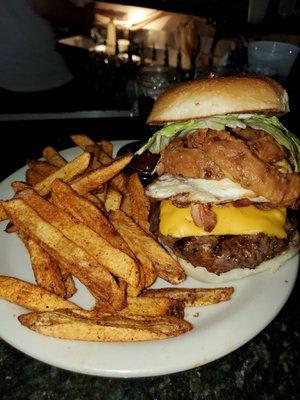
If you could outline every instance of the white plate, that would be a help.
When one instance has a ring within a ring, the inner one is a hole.
[[[55,339],[37,334],[20,325],[17,319],[18,315],[24,313],[25,309],[0,299],[0,336],[11,345],[23,352],[39,360],[58,367],[81,373],[110,377],[143,377],[167,374],[197,367],[219,358],[235,350],[251,339],[270,323],[288,299],[296,278],[299,258],[295,257],[275,273],[265,272],[233,283],[235,292],[231,301],[201,308],[190,308],[185,317],[194,325],[193,330],[179,337],[161,341],[133,343],[93,343]],[[27,252],[15,234],[6,234],[2,232],[6,225],[4,221],[0,225],[0,273],[20,278],[27,281],[34,282]],[[11,181],[24,179],[24,167],[13,174],[0,184],[0,198],[9,198],[12,193],[10,186]],[[82,285],[77,282],[79,290],[72,300],[83,307],[92,305],[92,298]],[[211,285],[200,283],[189,278],[180,286],[193,287],[210,287]],[[68,160],[78,154],[79,150],[75,148],[62,152]],[[114,146],[118,148],[129,141],[117,141]],[[167,286],[160,279],[155,287]]]

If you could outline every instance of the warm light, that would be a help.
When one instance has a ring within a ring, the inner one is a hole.
[[[132,8],[131,10],[127,12],[127,18],[126,20],[122,20],[114,19],[115,24],[118,26],[129,29],[134,25],[142,22],[148,18],[154,10],[144,9]]]
[[[118,39],[119,52],[120,51],[122,53],[127,51],[130,43],[129,40],[125,39]]]
[[[94,51],[98,52],[102,52],[105,53],[106,51],[106,45],[105,45],[101,44],[103,45],[98,45],[94,47]]]

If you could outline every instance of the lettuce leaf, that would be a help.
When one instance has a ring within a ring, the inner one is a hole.
[[[207,128],[217,130],[223,130],[227,127],[232,128],[245,128],[249,126],[254,129],[261,129],[272,135],[277,142],[285,147],[290,151],[293,161],[295,172],[300,172],[300,139],[295,135],[287,130],[274,115],[273,117],[256,114],[229,114],[225,115],[216,116],[195,120],[191,120],[167,125],[155,133],[142,148],[138,150],[136,154],[141,154],[147,150],[153,153],[159,153],[170,144],[171,141],[178,137],[183,137],[201,128]]]

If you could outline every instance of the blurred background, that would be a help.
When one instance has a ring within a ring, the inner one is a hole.
[[[299,90],[300,0],[154,0],[105,2],[81,0],[0,0],[0,129],[11,137],[17,135],[21,143],[30,153],[34,152],[38,141],[39,146],[50,143],[60,146],[61,139],[72,133],[85,133],[104,136],[110,139],[122,138],[131,139],[147,137],[150,132],[144,125],[154,101],[165,90],[177,82],[216,76],[255,74],[270,76],[279,81],[288,89],[291,101],[291,112],[287,121],[291,129],[296,130],[297,109],[299,102]]]

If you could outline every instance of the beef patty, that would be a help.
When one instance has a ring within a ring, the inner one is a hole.
[[[286,227],[287,235],[287,239],[280,239],[276,237],[271,237],[263,233],[251,235],[226,235],[218,236],[214,235],[202,236],[194,236],[181,238],[177,238],[162,235],[159,231],[159,207],[155,207],[152,212],[151,225],[151,230],[160,240],[163,244],[167,246],[179,257],[186,260],[196,267],[197,266],[205,267],[210,272],[218,274],[226,272],[236,268],[248,268],[253,269],[262,262],[270,259],[278,255],[287,249],[289,245],[296,244],[296,220],[291,216],[287,217]]]

